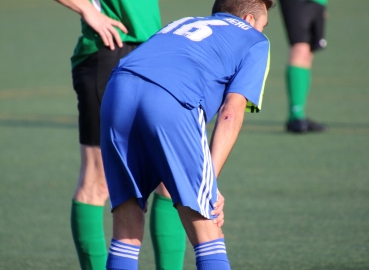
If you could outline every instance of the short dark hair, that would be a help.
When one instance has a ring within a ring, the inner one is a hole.
[[[251,14],[253,15],[257,18],[260,14],[262,12],[261,5],[265,5],[266,9],[268,10],[274,6],[275,4],[274,0],[215,0],[215,2],[212,9],[212,14],[219,12],[224,12],[232,14],[239,17],[243,17],[244,15]]]

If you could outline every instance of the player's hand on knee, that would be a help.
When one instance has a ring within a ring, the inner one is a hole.
[[[221,193],[220,193],[218,189],[218,199],[215,203],[214,205],[215,209],[210,213],[213,215],[219,215],[212,221],[219,227],[223,226],[224,222],[224,213],[223,211],[225,200]]]
[[[212,221],[219,227],[223,226],[224,224],[224,213],[222,210],[221,212],[217,217],[217,218]]]

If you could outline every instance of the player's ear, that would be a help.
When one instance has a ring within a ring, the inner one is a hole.
[[[244,16],[243,19],[248,22],[251,26],[254,26],[255,22],[255,18],[252,14],[248,14]]]

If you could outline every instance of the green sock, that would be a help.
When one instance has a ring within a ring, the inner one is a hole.
[[[311,81],[311,69],[304,68],[288,65],[286,71],[286,76],[287,88],[289,103],[289,121],[297,119],[306,119],[305,112],[305,108],[310,87]]]
[[[81,203],[74,200],[72,201],[71,216],[71,226],[73,238],[78,255],[81,269],[86,270],[100,270],[105,269],[107,257],[107,254],[105,238],[103,226],[103,216],[104,206],[97,206]]]
[[[154,249],[156,266],[156,270],[182,270],[183,268],[184,258],[186,246],[186,235],[177,211],[173,206],[172,200],[154,193],[154,196],[151,209],[150,224],[150,229],[151,237]]]

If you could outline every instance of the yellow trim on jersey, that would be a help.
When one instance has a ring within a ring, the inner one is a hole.
[[[261,110],[261,107],[263,99],[264,90],[267,77],[269,72],[270,66],[270,44],[268,41],[269,47],[268,52],[268,56],[266,68],[264,75],[264,79],[263,82],[259,99],[259,104],[255,105],[255,104],[248,100],[246,105],[245,112],[257,113],[258,112]]]

